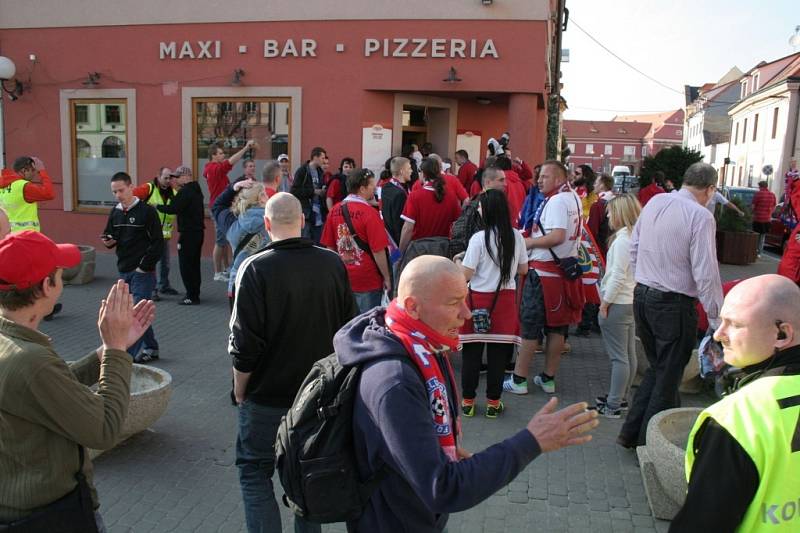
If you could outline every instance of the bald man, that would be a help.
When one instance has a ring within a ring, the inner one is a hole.
[[[340,363],[345,366],[361,365],[362,371],[353,411],[353,434],[359,473],[364,480],[383,475],[358,521],[348,524],[348,531],[375,533],[405,531],[419,533],[444,531],[450,513],[473,507],[506,485],[541,453],[587,442],[591,438],[585,433],[598,424],[593,411],[586,412],[586,403],[575,404],[555,413],[557,400],[552,399],[524,427],[507,439],[474,455],[461,448],[456,386],[449,358],[458,345],[458,329],[471,314],[465,303],[467,288],[461,269],[446,258],[421,255],[408,263],[399,280],[398,295],[386,309],[376,308],[350,322],[335,335],[334,344]]]
[[[277,193],[266,203],[264,221],[272,242],[265,249],[244,261],[238,271],[228,353],[233,357],[234,397],[239,409],[236,457],[248,531],[281,531],[281,520],[271,481],[275,465],[274,442],[280,420],[292,403],[303,380],[315,362],[333,352],[332,339],[336,331],[357,313],[345,266],[335,252],[316,247],[311,240],[301,238],[304,219],[300,202],[290,193]],[[320,531],[319,524],[309,524],[296,517],[295,531]]]
[[[723,345],[725,362],[743,370],[732,387],[733,392],[701,413],[689,437],[686,462],[689,485],[686,502],[671,524],[670,532],[800,531],[800,373],[800,288],[780,275],[764,275],[746,280],[732,289],[725,299],[720,313],[721,323],[714,336]]]

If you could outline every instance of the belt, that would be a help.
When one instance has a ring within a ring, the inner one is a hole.
[[[682,301],[693,302],[697,299],[682,293],[676,292],[662,291],[648,286],[641,283],[637,283],[634,290],[640,290],[645,292],[645,294],[650,294],[666,301]]]

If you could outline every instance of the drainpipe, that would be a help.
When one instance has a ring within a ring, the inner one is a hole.
[[[568,13],[565,7],[566,0],[558,0],[558,9],[556,25],[556,40],[554,54],[555,60],[551,62],[551,91],[548,97],[547,107],[548,119],[546,154],[547,159],[559,159],[560,153],[561,129],[560,96],[560,70],[562,54],[562,34],[567,21]]]

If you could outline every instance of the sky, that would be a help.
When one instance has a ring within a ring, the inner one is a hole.
[[[610,120],[614,115],[654,112],[678,109],[684,106],[683,86],[717,81],[734,66],[745,72],[763,60],[768,62],[795,52],[788,43],[800,21],[800,2],[796,0],[566,0],[570,18],[562,48],[569,49],[570,61],[562,64],[562,95],[567,101],[566,119],[591,120]],[[674,90],[670,90],[642,76],[604,50],[580,30],[578,26],[623,59],[646,74]]]

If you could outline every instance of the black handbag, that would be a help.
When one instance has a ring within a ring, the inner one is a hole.
[[[571,257],[559,258],[550,247],[548,249],[555,263],[560,269],[567,280],[572,281],[576,280],[582,277],[583,271],[577,258]],[[539,226],[543,236],[546,234],[545,231],[544,226]],[[581,207],[578,203],[579,221],[580,222]]]
[[[497,303],[501,286],[499,280],[497,289],[495,292],[491,308],[488,309],[484,308],[475,309],[473,304],[472,291],[471,286],[468,293],[473,325],[473,332],[480,334],[487,334],[491,329],[491,315],[493,312]]]
[[[0,532],[19,533],[45,532],[50,533],[98,533],[94,508],[88,483],[83,473],[84,455],[84,448],[78,444],[79,456],[79,467],[75,476],[77,487],[61,498],[49,504],[36,509],[29,516],[7,524],[0,524]]]

